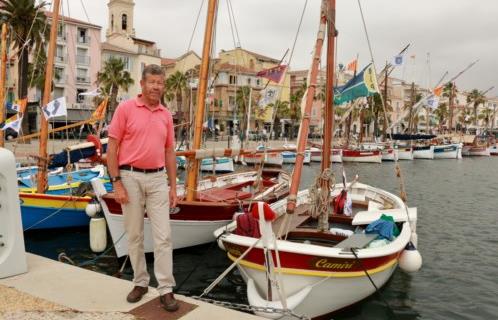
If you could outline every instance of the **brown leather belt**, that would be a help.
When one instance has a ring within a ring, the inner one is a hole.
[[[144,173],[155,173],[160,172],[164,170],[164,167],[148,169],[144,169],[135,167],[128,165],[123,165],[119,166],[119,169],[123,170],[139,172]]]

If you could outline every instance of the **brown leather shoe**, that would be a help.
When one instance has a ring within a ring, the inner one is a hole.
[[[175,298],[173,293],[168,293],[164,295],[161,295],[160,297],[160,301],[162,306],[166,311],[170,312],[174,312],[178,310],[179,308],[179,306],[177,301]]]
[[[133,303],[140,301],[144,294],[145,295],[148,291],[148,287],[145,287],[135,286],[132,291],[128,294],[127,299],[128,302]]]

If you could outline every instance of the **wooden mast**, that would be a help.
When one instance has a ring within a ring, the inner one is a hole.
[[[326,28],[330,13],[330,7],[327,8],[326,0],[323,0],[322,3],[320,24],[315,47],[311,68],[309,72],[309,85],[304,98],[303,97],[304,107],[303,114],[298,138],[296,161],[292,177],[287,205],[287,213],[293,213],[296,206],[296,198],[302,173],[302,168],[304,160],[304,154],[306,146],[309,128],[311,110],[316,89],[319,69]],[[324,143],[322,153],[322,157],[326,152],[330,161],[330,149],[324,140]],[[325,130],[327,130],[327,119],[325,119]],[[328,99],[328,87],[327,85],[327,97]],[[329,148],[328,153],[325,151]],[[327,84],[329,79],[327,77]]]
[[[48,48],[47,61],[47,66],[45,76],[45,80],[43,97],[41,105],[42,108],[47,105],[50,99],[53,75],[53,67],[56,44],[58,22],[59,14],[60,0],[54,0],[50,36],[50,40]],[[44,193],[47,187],[47,151],[48,129],[48,122],[45,118],[42,111],[40,112],[41,126],[39,148],[38,171],[37,178],[38,181],[37,186],[37,193]]]
[[[195,118],[195,124],[194,139],[192,149],[197,150],[201,148],[202,126],[204,117],[206,93],[207,89],[209,65],[213,34],[215,13],[217,5],[217,0],[209,0],[207,18],[204,39],[202,58],[199,79],[200,79],[197,97],[197,110]],[[195,199],[198,180],[198,176],[200,161],[197,159],[189,159],[190,164],[188,169],[187,186],[187,194],[186,201],[192,201]]]
[[[331,151],[332,149],[333,136],[334,104],[334,91],[335,45],[335,38],[337,33],[335,24],[336,12],[336,0],[328,0],[327,21],[328,30],[327,31],[327,47],[326,92],[325,119],[324,135],[322,156],[321,169],[322,173],[331,167],[330,162]],[[328,197],[329,193],[329,179],[323,179],[321,185],[322,191],[326,190]]]
[[[7,27],[6,23],[2,23],[1,40],[1,56],[0,79],[0,123],[3,123],[5,119],[5,89],[6,75],[7,53]],[[0,147],[4,147],[4,130],[0,130]]]

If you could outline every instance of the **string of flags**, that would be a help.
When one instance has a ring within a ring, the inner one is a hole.
[[[66,99],[65,97],[60,97],[48,103],[46,106],[42,107],[43,114],[46,120],[48,120],[55,117],[63,116],[67,116],[67,112]]]

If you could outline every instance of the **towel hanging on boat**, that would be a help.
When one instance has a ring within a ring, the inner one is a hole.
[[[386,215],[382,214],[382,216],[378,219],[369,224],[365,230],[366,234],[378,234],[382,238],[392,240],[401,233],[400,232],[394,221],[393,217]]]

